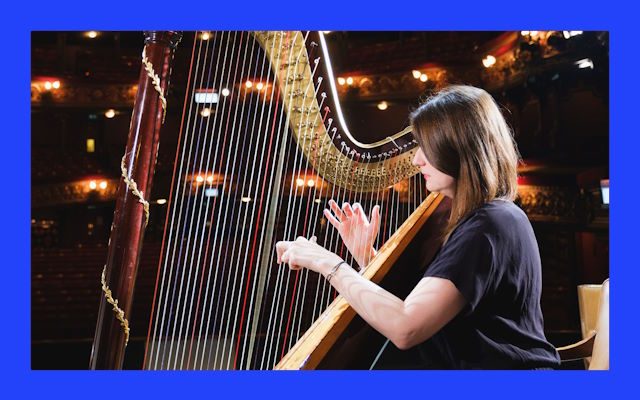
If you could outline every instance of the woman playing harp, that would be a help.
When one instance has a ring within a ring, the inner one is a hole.
[[[444,236],[445,242],[419,282],[404,301],[359,275],[339,256],[314,243],[316,238],[277,242],[278,263],[287,263],[291,269],[307,268],[323,275],[363,319],[402,350],[418,346],[426,368],[453,369],[524,369],[553,368],[559,365],[559,358],[553,346],[545,338],[540,304],[541,288],[541,263],[535,236],[528,218],[513,202],[517,192],[517,166],[519,158],[512,136],[496,103],[485,90],[467,86],[452,86],[432,97],[411,115],[411,122],[420,147],[413,160],[425,179],[428,191],[438,192],[452,199],[452,210]],[[338,206],[333,200],[325,214],[361,267],[365,267],[375,253],[373,246],[379,225],[379,208],[374,208],[369,222],[360,204]]]

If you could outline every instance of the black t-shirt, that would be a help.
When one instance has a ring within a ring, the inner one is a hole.
[[[445,369],[514,369],[553,368],[559,366],[559,357],[554,347],[546,340],[543,329],[543,318],[540,306],[541,288],[541,262],[537,244],[532,227],[524,212],[511,201],[494,200],[475,210],[458,225],[425,272],[424,277],[437,277],[450,280],[467,300],[467,304],[459,314],[435,335],[419,347],[426,368]]]

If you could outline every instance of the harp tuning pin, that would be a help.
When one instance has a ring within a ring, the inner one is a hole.
[[[309,44],[313,47],[315,47],[319,45],[314,41],[313,41]]]
[[[408,143],[405,143],[403,146],[403,148],[407,148],[408,147]]]
[[[322,92],[321,95],[322,98],[326,98],[327,97],[326,92]],[[320,84],[321,79],[322,78],[318,78]],[[329,107],[325,107],[326,110]]]
[[[341,148],[344,148],[346,145],[347,144],[343,141],[341,141]],[[340,139],[340,136],[337,137]]]
[[[341,135],[339,133],[337,136],[337,139],[341,139]],[[336,129],[335,127],[334,129]]]
[[[317,79],[318,84],[319,86],[322,82],[323,81],[323,77],[321,76],[320,75]]]
[[[369,153],[368,152],[366,157],[368,161],[369,160],[371,159],[371,154]]]
[[[320,57],[316,57],[318,58],[314,59],[314,64],[318,64],[320,60]]]
[[[331,125],[333,121],[333,118],[328,118],[328,124]],[[338,128],[333,128],[333,132],[334,131]]]

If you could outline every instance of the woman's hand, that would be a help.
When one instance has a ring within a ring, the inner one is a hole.
[[[361,268],[365,268],[376,253],[373,246],[379,231],[380,221],[380,206],[377,205],[373,208],[370,222],[359,203],[354,203],[353,207],[348,203],[344,203],[342,209],[338,205],[334,200],[330,200],[329,204],[331,211],[324,209],[324,215],[329,221],[338,231],[347,248],[357,261]]]
[[[294,241],[280,241],[276,243],[277,259],[277,263],[287,263],[291,269],[296,270],[303,268],[307,268],[326,276],[335,265],[343,260],[342,258],[317,244],[315,236],[308,240],[303,237],[299,237]]]

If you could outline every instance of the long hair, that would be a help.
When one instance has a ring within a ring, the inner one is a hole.
[[[414,134],[428,161],[434,168],[456,179],[456,185],[449,222],[445,230],[445,241],[461,220],[471,212],[485,203],[495,199],[514,200],[517,195],[517,168],[520,158],[511,132],[498,106],[492,97],[485,90],[470,86],[455,85],[447,87],[431,97],[411,114],[410,118]]]

